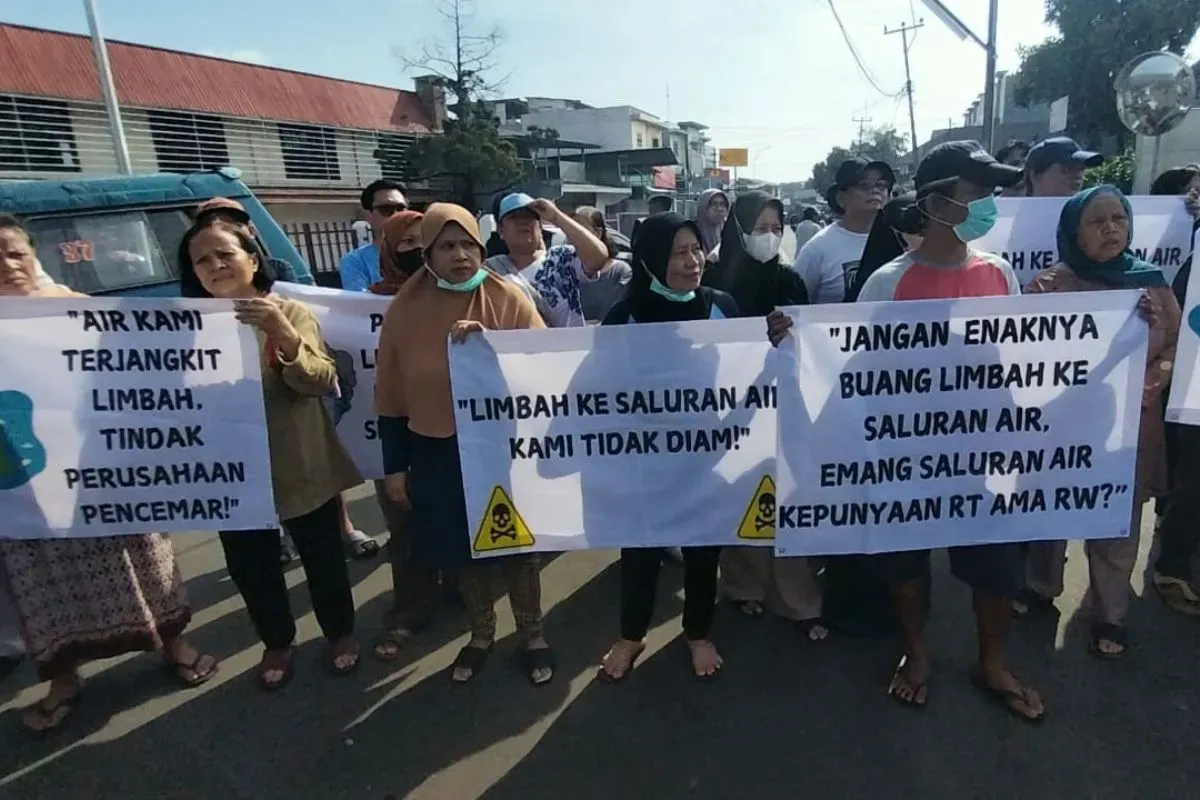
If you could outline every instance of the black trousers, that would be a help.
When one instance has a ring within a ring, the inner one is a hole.
[[[1185,580],[1192,580],[1191,561],[1200,546],[1200,427],[1167,423],[1170,457],[1171,489],[1159,506],[1162,519],[1158,530],[1159,552],[1155,565],[1156,571],[1164,575]]]
[[[354,603],[341,539],[339,499],[336,495],[319,508],[302,516],[283,521],[282,526],[291,538],[305,571],[314,612],[325,637],[332,641],[352,635],[354,627]],[[280,560],[281,544],[277,529],[222,531],[220,537],[229,573],[241,595],[260,639],[269,650],[285,649],[294,642],[296,630]]]
[[[666,552],[663,548],[621,549],[621,638],[638,642],[645,637],[653,615],[657,586],[657,580]],[[708,639],[712,628],[717,594],[717,581],[720,547],[686,547],[682,549],[684,561],[684,598],[683,629],[686,638],[693,641]]]

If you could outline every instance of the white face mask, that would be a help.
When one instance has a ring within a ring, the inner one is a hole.
[[[761,263],[765,263],[776,257],[779,253],[782,241],[782,235],[768,232],[766,233],[757,233],[743,236],[744,246],[747,254],[752,258]]]

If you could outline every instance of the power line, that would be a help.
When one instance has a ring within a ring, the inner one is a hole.
[[[875,90],[889,98],[897,96],[897,92],[889,92],[883,89],[865,64],[849,35],[832,0],[826,0],[833,15],[843,39],[847,46],[860,73]]]

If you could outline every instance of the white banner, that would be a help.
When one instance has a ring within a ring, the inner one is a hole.
[[[0,366],[6,377],[0,396],[3,456],[0,460],[0,536],[19,538],[76,537],[196,530],[270,528],[277,524],[272,490],[259,352],[253,329],[235,321],[231,301],[152,299],[4,299],[0,299]]]
[[[373,404],[378,340],[383,316],[393,297],[281,282],[274,285],[274,292],[306,304],[318,318],[323,338],[337,366],[339,389],[326,400],[330,415],[343,445],[365,479],[371,480],[383,477],[382,456]]]
[[[1194,266],[1189,275],[1170,388],[1166,416],[1167,421],[1191,425],[1200,425],[1200,372],[1197,368],[1200,357],[1200,281],[1196,279],[1197,271]]]
[[[1129,534],[1148,327],[1134,312],[1139,292],[1106,292],[819,306],[789,309],[796,324],[782,346],[778,396],[778,554],[783,556],[884,552],[984,543],[1118,537]]]
[[[1061,210],[1067,198],[998,198],[999,218],[991,232],[972,244],[977,250],[999,254],[1010,262],[1023,286],[1044,270],[1058,263],[1056,232]],[[1193,219],[1187,214],[1182,197],[1134,196],[1129,198],[1134,214],[1132,247],[1139,257],[1161,267],[1169,284],[1191,252]]]
[[[473,553],[478,558],[524,551],[557,551],[594,548],[715,545],[770,545],[773,534],[774,486],[774,385],[765,363],[771,351],[761,319],[487,333],[450,348],[456,419]]]

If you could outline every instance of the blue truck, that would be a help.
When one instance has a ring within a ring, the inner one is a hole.
[[[313,274],[284,231],[240,179],[240,170],[224,168],[195,174],[157,174],[74,180],[0,182],[0,212],[18,217],[30,232],[43,267],[54,280],[89,295],[160,297],[179,295],[178,247],[200,203],[219,196],[234,199],[244,207],[253,222],[261,245],[269,257],[290,262],[297,282],[313,284]]]

